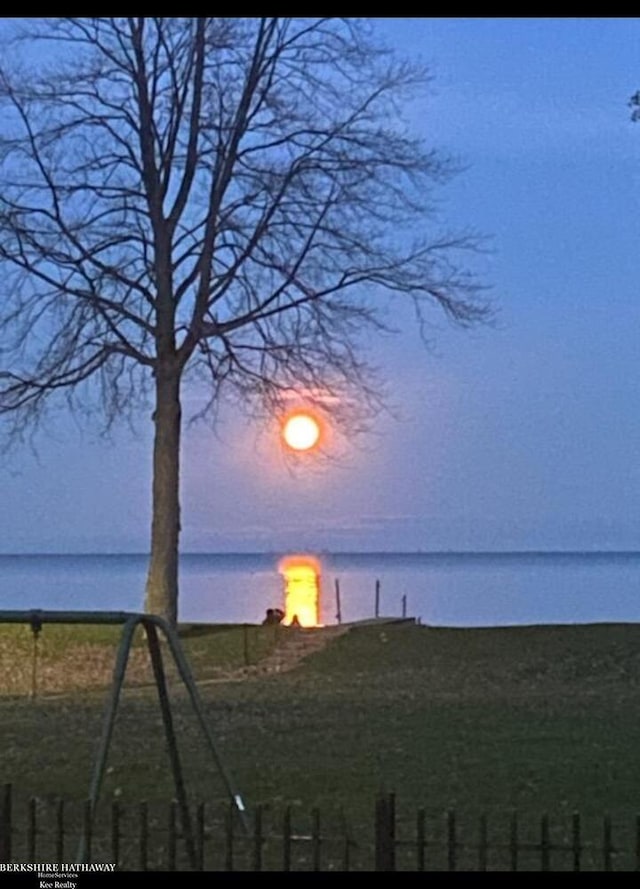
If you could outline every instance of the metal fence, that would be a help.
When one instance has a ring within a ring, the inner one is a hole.
[[[160,871],[190,870],[192,862],[181,821],[181,809],[175,800],[164,804],[142,802],[135,804],[115,802],[102,805],[92,812],[90,799],[83,802],[20,796],[7,783],[0,798],[0,862],[106,862],[115,864],[119,870]],[[354,867],[353,855],[357,847],[342,811],[322,815],[317,808],[305,813],[297,806],[256,806],[242,822],[234,806],[228,803],[212,804],[201,802],[190,812],[196,849],[195,869],[203,871],[259,871],[266,870],[349,871]]]
[[[466,816],[452,811],[440,813],[426,809],[398,812],[394,795],[386,793],[375,800],[369,820],[360,820],[354,831],[341,810],[329,813],[314,809],[306,813],[298,806],[257,806],[250,814],[247,825],[240,822],[232,805],[201,803],[192,810],[196,850],[195,869],[203,871],[595,871],[640,871],[640,816],[629,819],[586,816],[571,811],[555,818],[517,813]],[[61,863],[78,862],[77,849],[83,847],[86,861],[113,863],[122,871],[180,871],[192,869],[177,802],[159,804],[112,802],[91,813],[91,803],[19,796],[6,784],[0,797],[0,863],[45,861]]]
[[[554,818],[546,814],[536,816],[515,812],[489,817],[484,814],[471,817],[452,811],[437,813],[421,808],[412,813],[397,814],[395,797],[391,794],[377,798],[375,809],[375,869],[382,871],[408,870],[421,871],[574,871],[640,871],[640,816],[615,821],[608,815],[582,817],[578,812],[567,812]]]

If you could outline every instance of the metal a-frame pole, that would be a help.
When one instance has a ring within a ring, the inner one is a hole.
[[[180,814],[185,842],[191,868],[197,870],[197,856],[192,823],[187,798],[176,738],[161,651],[156,628],[153,622],[143,619],[142,623],[146,631],[150,656],[152,664],[165,731],[168,752],[174,779],[177,801]]]
[[[235,786],[235,783],[218,750],[212,733],[205,716],[203,705],[194,679],[175,630],[159,618],[154,617],[150,619],[162,626],[183,682],[189,694],[191,702],[210,750],[219,772],[224,782],[234,808],[237,812],[245,833],[249,833],[250,827],[243,798]]]
[[[124,624],[114,667],[111,689],[106,704],[98,750],[89,787],[88,799],[90,807],[91,828],[102,785],[109,750],[121,691],[124,681],[128,659],[135,631],[139,622],[138,615],[131,615]],[[81,833],[77,856],[79,863],[85,863],[88,855],[88,839],[86,830]]]
[[[193,707],[225,786],[246,833],[249,829],[245,805],[218,751],[211,731],[207,723],[199,693],[176,631],[164,620],[154,615],[119,612],[0,611],[0,623],[28,623],[32,625],[46,623],[87,624],[124,624],[114,667],[111,689],[106,703],[101,735],[90,784],[88,821],[79,844],[78,861],[84,863],[88,855],[88,835],[91,830],[101,789],[118,706],[135,629],[141,623],[145,629],[162,715],[166,739],[187,850],[191,866],[195,868],[197,859],[195,843],[178,750],[160,645],[157,634],[157,627],[164,633],[181,678],[187,689]]]

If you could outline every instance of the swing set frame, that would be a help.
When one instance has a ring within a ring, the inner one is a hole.
[[[212,757],[225,785],[226,792],[246,834],[249,828],[245,803],[235,784],[230,772],[224,763],[205,715],[203,704],[194,678],[175,628],[158,616],[140,613],[108,611],[0,611],[0,624],[17,623],[30,625],[36,640],[44,624],[78,624],[123,625],[113,671],[112,683],[105,703],[102,728],[88,790],[89,818],[81,836],[76,861],[86,863],[88,856],[88,835],[92,829],[104,777],[117,711],[135,631],[140,625],[144,629],[165,732],[165,736],[187,855],[192,868],[197,868],[197,849],[178,748],[159,635],[163,633],[181,679],[188,693],[194,711]]]

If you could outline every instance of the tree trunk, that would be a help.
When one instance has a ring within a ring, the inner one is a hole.
[[[158,368],[156,374],[156,407],[154,415],[155,432],[154,438],[151,550],[147,581],[145,607],[146,611],[163,617],[173,625],[177,622],[178,610],[178,549],[180,528],[179,475],[181,420],[180,391],[180,375],[174,368],[169,371]]]

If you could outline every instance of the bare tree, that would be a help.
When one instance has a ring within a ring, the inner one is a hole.
[[[457,322],[474,323],[486,313],[471,277],[460,270],[455,255],[466,241],[430,232],[432,190],[448,173],[447,164],[400,125],[399,104],[409,90],[424,82],[423,72],[375,46],[367,23],[338,19],[60,18],[27,23],[0,72],[3,119],[0,141],[0,264],[2,269],[0,407],[14,433],[40,417],[51,396],[62,391],[79,411],[103,411],[107,422],[144,404],[154,404],[152,545],[146,592],[146,609],[177,620],[181,387],[190,376],[206,378],[212,408],[224,392],[276,408],[287,392],[328,393],[338,406],[356,393],[375,394],[357,346],[362,327],[381,324],[375,302],[384,291],[412,298],[422,322],[427,306],[436,305]]]

